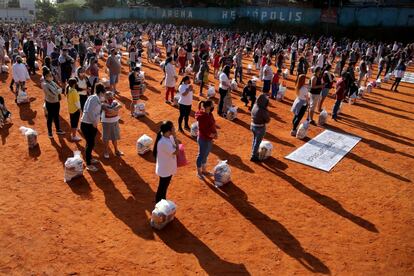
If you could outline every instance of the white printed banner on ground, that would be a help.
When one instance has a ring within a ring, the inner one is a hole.
[[[328,130],[326,130],[296,150],[285,157],[287,159],[294,161],[328,172],[361,140],[361,138]]]
[[[414,83],[414,73],[409,72],[405,72],[404,77],[400,80],[403,82],[410,83]]]

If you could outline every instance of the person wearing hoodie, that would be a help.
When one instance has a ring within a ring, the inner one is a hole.
[[[261,94],[258,98],[252,110],[251,114],[252,118],[251,123],[251,129],[253,133],[253,138],[251,158],[250,160],[253,162],[259,162],[258,153],[259,147],[261,143],[266,132],[266,126],[270,121],[270,117],[269,113],[267,109],[269,101],[267,94]]]
[[[207,100],[199,102],[199,110],[196,112],[195,117],[198,122],[198,128],[199,128],[197,141],[199,150],[196,162],[197,168],[197,174],[198,178],[202,179],[210,174],[206,169],[206,165],[208,156],[212,148],[212,143],[213,139],[217,139],[217,133],[214,116],[213,115],[214,105],[211,100]]]

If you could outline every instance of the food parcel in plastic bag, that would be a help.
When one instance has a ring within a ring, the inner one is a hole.
[[[381,88],[381,78],[378,78],[375,83],[376,83],[376,87],[379,88]]]
[[[215,91],[215,87],[211,85],[210,85],[207,91],[207,98],[211,98],[215,96],[216,92]]]
[[[191,126],[190,135],[193,137],[197,137],[198,135],[198,131],[199,127],[198,126],[198,122],[194,122]]]
[[[305,121],[301,124],[300,125],[298,129],[296,134],[296,138],[300,139],[304,139],[307,135],[307,131],[309,127],[309,121],[307,120]]]
[[[282,75],[284,79],[288,79],[289,74],[289,70],[287,69],[285,69],[282,74]]]
[[[236,90],[238,86],[238,84],[236,80],[234,78],[231,82],[231,90]]]
[[[38,145],[37,138],[38,133],[34,130],[23,126],[19,128],[19,129],[23,135],[25,135],[27,140],[28,146],[31,149],[37,146]]]
[[[324,108],[320,114],[319,113],[318,121],[318,125],[322,126],[323,125],[327,122],[328,114],[326,110]]]
[[[110,83],[108,79],[107,78],[103,78],[99,81],[104,85],[105,88],[109,88],[110,87]]]
[[[137,141],[136,148],[137,146],[137,153],[141,155],[151,150],[151,147],[153,143],[153,139],[147,135],[145,134],[141,136]]]
[[[20,89],[18,92],[16,100],[17,102],[17,104],[27,103],[29,102],[29,98],[26,92]]]
[[[284,98],[286,91],[286,87],[281,84],[279,86],[279,90],[278,90],[276,98],[278,101],[282,101]]]
[[[358,98],[362,98],[363,97],[366,90],[366,88],[364,87],[360,87],[358,90]]]
[[[368,83],[367,87],[367,91],[366,89],[367,93],[371,93],[372,91],[373,86],[372,85],[371,83]]]
[[[65,163],[64,180],[66,183],[76,177],[82,176],[84,167],[83,166],[83,161],[81,157],[81,152],[79,151],[74,151],[74,156],[67,159]]]
[[[391,77],[391,73],[387,73],[384,78],[383,81],[384,83],[388,83],[388,81],[389,81]]]
[[[257,81],[260,80],[258,78],[254,76],[251,80],[252,81],[252,85],[255,86],[257,85]]]
[[[271,156],[272,155],[273,145],[268,141],[263,141],[260,143],[258,155],[259,160],[264,160]]]
[[[163,199],[156,204],[151,216],[151,223],[150,221],[151,226],[159,230],[163,228],[170,222],[174,219],[176,212],[176,204],[172,201]]]
[[[229,165],[227,164],[227,160],[223,160],[225,161],[219,161],[219,162],[214,169],[214,178],[215,182],[214,182],[216,187],[220,187],[227,183],[231,181],[231,169]]]
[[[227,119],[231,121],[232,121],[237,118],[237,107],[233,106],[231,106],[228,110],[226,116]]]
[[[188,74],[192,74],[193,72],[193,70],[191,64],[189,64],[185,69],[185,73]]]
[[[134,105],[134,109],[133,116],[136,117],[141,117],[146,115],[145,107],[145,103],[138,103]]]
[[[252,69],[253,65],[252,64],[248,64],[247,70],[247,74],[251,74]]]
[[[5,65],[2,65],[1,68],[1,72],[4,73],[8,73],[9,70],[9,66]]]
[[[178,106],[179,104],[178,103],[180,99],[181,95],[180,97],[180,94],[176,94],[173,99],[173,106]]]

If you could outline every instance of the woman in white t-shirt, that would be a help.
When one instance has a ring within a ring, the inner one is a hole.
[[[305,84],[306,80],[306,75],[302,74],[303,75],[299,75],[298,80],[296,86],[296,94],[297,96],[292,106],[291,110],[294,114],[294,117],[292,122],[293,126],[291,133],[292,136],[296,136],[297,128],[305,113],[307,109],[308,105],[308,88]]]
[[[229,92],[231,85],[230,78],[229,80],[230,72],[230,66],[226,65],[223,70],[219,77],[219,91],[220,97],[218,111],[219,116],[223,116],[223,112],[224,100],[225,98]]]
[[[180,84],[178,92],[179,92],[179,97],[180,97],[178,101],[179,107],[179,111],[180,113],[178,121],[179,129],[180,132],[183,132],[182,124],[183,118],[184,120],[185,126],[183,127],[187,130],[190,130],[189,123],[189,118],[191,111],[192,104],[193,98],[193,87],[191,84],[191,80],[189,76],[184,76]]]
[[[153,153],[156,160],[156,173],[159,177],[159,184],[156,195],[155,202],[156,204],[163,199],[166,199],[166,195],[168,187],[171,181],[172,177],[177,171],[177,157],[178,147],[179,143],[176,137],[175,129],[173,123],[170,121],[164,121],[160,127],[154,146]]]

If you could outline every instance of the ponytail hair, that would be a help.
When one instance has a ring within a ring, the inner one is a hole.
[[[204,109],[208,107],[212,107],[213,105],[213,104],[212,100],[206,100],[204,101],[200,101],[198,105],[199,110],[201,110],[201,107],[205,108]]]
[[[187,81],[191,79],[190,78],[189,76],[184,76],[181,81],[180,84],[181,85]]]
[[[172,122],[170,121],[163,121],[160,127],[160,130],[158,131],[156,139],[154,145],[153,151],[153,155],[155,158],[156,160],[157,156],[157,152],[158,144],[159,141],[165,133],[172,130],[174,126]]]

